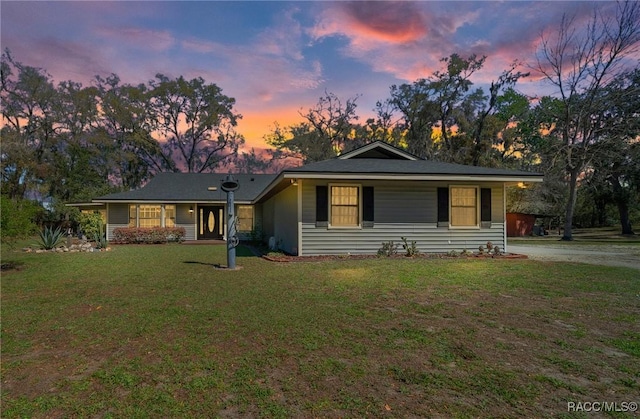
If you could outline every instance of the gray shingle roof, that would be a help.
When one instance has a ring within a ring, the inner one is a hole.
[[[94,199],[94,201],[134,201],[173,202],[180,201],[191,202],[214,201],[226,202],[226,193],[220,189],[220,184],[227,174],[211,173],[159,173],[143,187],[137,190],[106,195]],[[235,193],[235,201],[251,201],[263,191],[276,176],[261,174],[252,175],[246,174],[233,174],[240,186]],[[218,191],[208,191],[207,188],[213,186],[217,187]]]
[[[279,175],[270,174],[266,175],[236,174],[240,187],[235,193],[235,200],[241,202],[251,202],[261,196],[280,190],[285,183],[282,179],[290,177],[320,177],[324,174],[335,177],[341,174],[351,178],[360,175],[368,177],[407,176],[454,178],[469,176],[492,178],[538,181],[542,179],[542,175],[523,171],[472,166],[423,160],[407,160],[408,154],[399,149],[394,155],[392,147],[384,144],[374,144],[363,147],[362,152],[352,151],[353,158],[336,158],[285,170]],[[226,202],[226,193],[219,188],[226,174],[162,173],[156,176],[144,187],[133,191],[110,194],[96,198],[94,202],[126,201],[131,202]],[[218,187],[218,191],[207,191],[212,186]],[[367,158],[379,154],[382,158]],[[280,176],[280,182],[273,183]]]
[[[288,173],[307,173],[311,174],[324,173],[337,174],[341,173],[370,175],[374,174],[389,175],[460,175],[493,176],[541,177],[540,174],[514,170],[482,167],[423,160],[372,159],[364,158],[356,159],[334,159],[311,163],[300,167],[284,170]]]

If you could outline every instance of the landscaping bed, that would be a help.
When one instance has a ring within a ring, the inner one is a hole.
[[[400,255],[400,254],[388,256],[368,255],[329,255],[307,256],[295,256],[282,253],[273,252],[262,254],[262,258],[274,262],[303,262],[324,261],[347,260],[380,259],[457,259],[461,258],[472,259],[527,259],[526,255],[507,253],[496,254],[462,253],[462,252],[454,254],[450,253],[421,253],[411,256]]]

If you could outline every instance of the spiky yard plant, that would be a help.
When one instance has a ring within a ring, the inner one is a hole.
[[[44,227],[44,229],[39,232],[39,238],[38,245],[43,249],[48,250],[56,248],[65,238],[63,231],[59,227],[54,230],[52,227]]]

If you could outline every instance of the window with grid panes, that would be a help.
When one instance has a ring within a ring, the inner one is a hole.
[[[139,205],[139,220],[138,218],[139,227],[159,227],[161,224],[161,205]]]
[[[477,187],[450,187],[451,199],[451,222],[450,220],[451,226],[478,226],[478,210]]]
[[[331,226],[337,227],[358,226],[359,224],[359,187],[355,186],[331,186]]]
[[[238,220],[237,231],[240,232],[251,232],[253,228],[253,216],[254,212],[253,210],[253,206],[238,205],[237,210],[237,216]]]

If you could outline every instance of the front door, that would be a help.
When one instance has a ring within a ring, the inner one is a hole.
[[[198,240],[209,240],[222,239],[224,236],[224,206],[198,206]]]

